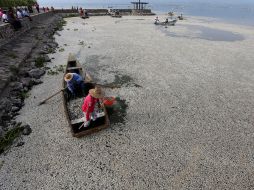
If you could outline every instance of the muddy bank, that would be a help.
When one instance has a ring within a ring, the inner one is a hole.
[[[0,49],[1,53],[0,57],[1,61],[0,66],[3,72],[0,75],[1,84],[0,105],[0,133],[1,145],[0,152],[3,152],[9,145],[2,139],[10,139],[6,136],[18,136],[17,131],[23,132],[23,125],[16,122],[16,118],[20,113],[21,108],[24,106],[24,100],[31,95],[30,90],[36,85],[43,83],[43,82],[40,78],[48,71],[48,65],[51,61],[48,55],[55,52],[58,46],[53,37],[56,31],[61,30],[64,24],[63,20],[61,16],[52,14],[48,19],[43,19],[28,31],[17,38],[4,45]],[[32,21],[36,23],[36,20]]]

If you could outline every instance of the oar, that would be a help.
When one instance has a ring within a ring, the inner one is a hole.
[[[47,101],[61,92],[67,88],[64,88],[60,90],[55,93],[42,101],[38,104],[39,106],[43,104]]]

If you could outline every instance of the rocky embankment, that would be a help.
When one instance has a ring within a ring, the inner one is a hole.
[[[15,119],[24,104],[24,99],[29,96],[29,90],[35,85],[37,85],[43,82],[40,78],[45,74],[48,68],[47,63],[52,61],[47,54],[55,52],[55,50],[58,46],[53,37],[57,30],[60,30],[64,24],[63,18],[56,14],[43,22],[40,23],[18,39],[16,39],[7,44],[3,47],[0,47],[1,51],[0,60],[4,60],[0,64],[2,72],[0,73],[1,87],[2,87],[0,97],[0,153],[3,152],[20,133],[27,135],[31,132],[31,127],[27,124],[16,123]]]

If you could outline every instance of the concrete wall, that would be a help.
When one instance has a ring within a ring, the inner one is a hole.
[[[12,26],[13,25],[8,24],[4,24],[0,26],[0,47],[11,41],[11,40],[16,38],[23,34],[25,32],[36,26],[38,21],[44,20],[53,15],[52,11],[47,13],[43,13],[36,15],[30,17],[32,17],[32,21],[29,21],[28,17],[21,20],[22,28],[17,31],[14,30]]]

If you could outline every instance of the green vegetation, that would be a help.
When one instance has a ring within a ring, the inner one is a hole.
[[[17,55],[15,53],[11,52],[6,55],[9,57],[15,59],[17,58]]]
[[[67,22],[64,20],[62,20],[58,22],[56,28],[56,30],[60,30],[59,31],[63,30],[63,26],[65,26]]]
[[[64,48],[60,48],[59,51],[60,52],[62,52],[66,50]]]
[[[55,66],[46,73],[49,75],[56,75],[60,73],[60,72],[64,73],[64,67],[66,67],[66,65],[58,65],[60,66]]]
[[[6,133],[4,137],[0,138],[0,154],[4,152],[7,148],[11,146],[14,140],[18,137],[19,137],[23,129],[21,126],[20,128],[21,122],[18,126],[12,129]]]
[[[64,16],[64,18],[73,17],[78,17],[79,16],[78,12],[77,14],[73,13],[69,14],[68,14]]]
[[[0,7],[9,7],[24,6],[31,6],[35,4],[36,2],[36,0],[1,0],[0,3]]]
[[[28,92],[21,92],[20,95],[21,98],[24,99],[28,98],[30,95],[30,93]]]
[[[44,57],[40,56],[41,57],[37,57],[35,61],[35,66],[39,68],[44,67],[45,59]]]
[[[49,54],[55,53],[55,50],[53,48],[49,48],[48,51]]]
[[[4,160],[1,161],[0,159],[0,171],[1,169],[4,164]]]
[[[12,65],[10,66],[9,67],[10,71],[14,74],[16,74],[14,75],[18,74],[19,70],[18,67],[14,66],[16,65]]]

